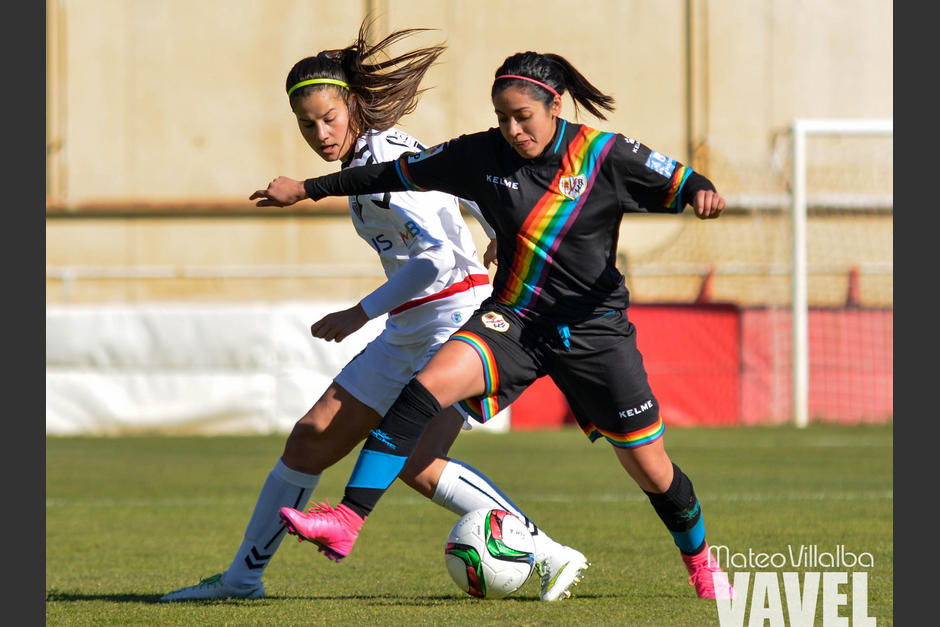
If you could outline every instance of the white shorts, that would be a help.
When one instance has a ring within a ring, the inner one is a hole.
[[[408,342],[404,343],[401,327],[390,320],[383,332],[373,340],[340,371],[333,381],[383,417],[405,386],[449,337],[476,309],[478,300],[468,297],[446,299],[442,304],[423,304],[425,324],[414,326],[423,327],[424,333],[409,333]],[[455,405],[465,421],[463,429],[471,429],[469,415],[462,409]],[[433,319],[435,324],[427,324]]]

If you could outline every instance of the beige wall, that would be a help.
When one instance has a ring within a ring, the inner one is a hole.
[[[773,140],[796,117],[892,117],[892,3],[887,0],[796,1],[792,0],[692,0],[692,137],[686,131],[685,0],[589,0],[576,4],[560,0],[536,3],[499,0],[151,0],[47,0],[50,169],[49,192],[51,203],[77,207],[97,203],[214,201],[245,203],[248,193],[278,173],[302,177],[332,170],[315,159],[297,134],[284,94],[284,79],[293,62],[320,49],[348,44],[368,6],[382,12],[378,30],[417,27],[440,29],[413,39],[414,44],[445,40],[449,49],[424,80],[429,90],[417,110],[400,124],[428,144],[494,124],[488,93],[493,71],[507,55],[522,50],[553,51],[565,56],[598,86],[615,97],[619,107],[607,123],[586,117],[587,122],[635,137],[685,162],[690,138],[703,167],[729,195],[783,189],[785,173],[772,171]],[[567,98],[565,116],[574,115]]]
[[[206,301],[358,300],[384,281],[373,250],[356,236],[347,216],[246,217],[57,219],[47,222],[47,303],[140,302],[173,300]],[[621,229],[618,263],[636,302],[694,302],[709,271],[715,270],[710,289],[712,300],[747,305],[786,305],[790,300],[788,216],[767,212],[723,216],[720,220],[703,222],[686,213],[681,216],[635,215],[624,218]],[[892,306],[893,298],[891,215],[813,215],[809,224],[809,301],[813,306],[838,306],[847,302],[850,270],[858,269],[860,305]],[[479,225],[470,217],[468,223],[481,252],[487,241]],[[71,279],[62,273],[69,268],[77,274]]]
[[[284,78],[294,62],[318,50],[349,44],[366,10],[380,11],[379,31],[409,27],[435,28],[407,43],[410,47],[445,40],[449,49],[424,80],[432,88],[400,126],[428,144],[495,124],[488,95],[494,69],[510,54],[526,49],[563,54],[602,90],[616,97],[618,110],[605,122],[584,116],[585,123],[630,135],[673,157],[692,164],[713,179],[739,212],[706,225],[684,218],[626,219],[622,229],[621,256],[631,264],[671,262],[785,263],[789,228],[780,215],[754,213],[748,199],[785,194],[789,188],[788,128],[795,117],[890,118],[893,114],[893,4],[887,0],[690,0],[692,67],[686,65],[686,0],[607,0],[526,2],[494,0],[47,0],[47,198],[47,301],[53,302],[323,298],[356,299],[381,280],[374,257],[343,216],[133,217],[141,209],[204,207],[226,211],[252,210],[247,195],[279,174],[302,178],[336,170],[315,157],[301,139],[284,95]],[[839,266],[832,278],[810,287],[814,303],[838,302],[846,288],[845,267],[874,263],[875,271],[862,281],[867,304],[891,304],[891,216],[858,214],[811,237],[810,262],[822,267]],[[810,181],[820,191],[891,193],[893,169],[891,142],[814,151]],[[311,269],[360,265],[337,278],[194,278],[182,275],[204,267],[287,266],[287,274],[306,264]],[[631,276],[629,264],[624,269],[639,300],[693,299],[702,281],[694,272],[685,277]],[[717,276],[715,297],[742,302],[787,300],[785,281]],[[89,268],[177,273],[171,278],[60,280],[61,270]],[[75,218],[103,207],[130,212],[119,218]],[[303,212],[321,206],[305,200]],[[573,117],[570,98],[563,115]]]

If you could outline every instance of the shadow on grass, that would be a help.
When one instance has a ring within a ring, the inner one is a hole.
[[[476,603],[482,601],[469,597],[456,597],[452,595],[436,595],[417,597],[403,597],[391,594],[373,595],[355,594],[357,595],[326,595],[304,596],[268,595],[261,599],[252,600],[244,599],[226,599],[195,601],[180,601],[166,605],[194,604],[198,605],[215,604],[249,604],[267,601],[357,601],[364,602],[377,606],[424,606],[460,603]],[[102,593],[96,594],[51,590],[46,592],[46,602],[77,602],[102,601],[120,604],[125,603],[163,604],[160,600],[161,594],[111,593]],[[527,597],[510,597],[499,600],[504,603],[523,603],[540,602],[536,596]],[[592,594],[573,597],[567,601],[594,600],[605,598],[613,598],[617,595]]]
[[[110,593],[95,594],[81,593],[74,593],[52,590],[46,592],[46,602],[71,602],[94,601],[107,601],[117,603],[154,603],[158,602],[162,595],[158,594]]]

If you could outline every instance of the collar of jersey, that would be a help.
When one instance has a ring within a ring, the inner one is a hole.
[[[531,163],[537,165],[555,161],[563,155],[564,151],[559,152],[567,126],[567,121],[559,117],[557,120],[555,133],[552,139],[540,155],[529,161]]]

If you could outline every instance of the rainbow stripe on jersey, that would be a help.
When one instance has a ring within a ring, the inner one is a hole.
[[[655,422],[651,425],[629,433],[618,433],[599,429],[592,424],[586,426],[582,426],[583,431],[592,442],[601,437],[605,438],[615,446],[626,448],[632,448],[644,445],[654,441],[662,436],[664,431],[664,424],[660,415]]]
[[[495,357],[483,338],[474,333],[466,331],[458,331],[452,335],[450,339],[462,341],[470,345],[480,357],[483,365],[485,384],[484,394],[478,397],[461,401],[457,403],[474,418],[479,422],[483,423],[495,416],[498,411],[497,392],[499,388],[499,377]]]
[[[676,170],[673,175],[664,205],[665,208],[673,210],[677,212],[682,209],[681,194],[681,190],[689,176],[694,170],[681,164]]]
[[[499,301],[515,307],[517,311],[527,308],[537,300],[547,277],[552,258],[579,214],[589,196],[601,166],[615,141],[615,134],[601,131],[582,126],[569,144],[561,165],[548,190],[535,205],[521,226],[516,238],[515,254],[509,270],[509,278],[500,293],[495,295]],[[576,180],[583,176],[577,197],[566,196],[561,190],[561,179]]]

